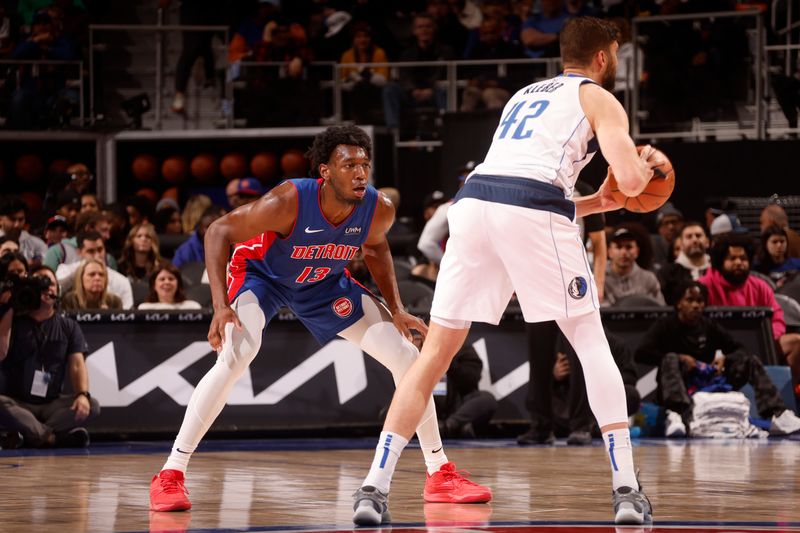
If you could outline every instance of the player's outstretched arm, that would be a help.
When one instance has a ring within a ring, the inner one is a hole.
[[[638,195],[645,187],[653,174],[653,168],[658,162],[647,162],[654,151],[648,146],[641,154],[637,153],[636,147],[628,132],[629,128],[628,119],[621,105],[613,95],[598,85],[586,83],[580,87],[580,100],[582,108],[598,140],[602,153],[613,171],[621,192],[629,197]]]
[[[386,234],[395,220],[395,209],[392,203],[383,193],[379,193],[379,197],[371,226],[366,240],[362,246],[365,263],[377,285],[392,315],[395,326],[408,340],[412,340],[410,329],[418,330],[424,337],[427,332],[427,327],[423,321],[407,313],[401,301],[395,275],[393,263],[389,245]]]
[[[214,316],[209,330],[208,339],[213,349],[219,351],[224,341],[224,327],[229,322],[233,322],[238,329],[242,327],[228,300],[226,282],[226,269],[231,245],[244,241],[266,232],[275,232],[281,235],[286,235],[292,230],[297,214],[297,191],[293,184],[287,182],[278,186],[258,200],[238,208],[216,220],[209,226],[204,239],[205,261],[208,274],[214,312]]]

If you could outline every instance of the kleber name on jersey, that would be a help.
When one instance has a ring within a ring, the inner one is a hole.
[[[327,244],[303,246],[294,245],[291,255],[291,259],[305,260],[314,259],[330,259],[348,261],[352,259],[358,251],[359,247],[347,245],[329,243]]]

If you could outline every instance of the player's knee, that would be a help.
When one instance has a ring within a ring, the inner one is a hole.
[[[392,322],[379,322],[369,327],[361,340],[361,348],[375,358],[391,371],[395,380],[398,381],[410,367],[419,354],[417,348],[400,334]]]
[[[236,311],[241,323],[241,330],[230,326],[226,331],[230,338],[224,344],[220,357],[230,369],[240,373],[246,369],[255,357],[260,349],[263,330],[266,324],[266,319],[256,299],[239,298],[236,307]]]

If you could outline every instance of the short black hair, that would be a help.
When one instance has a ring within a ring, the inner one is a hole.
[[[85,241],[91,241],[102,240],[102,237],[99,232],[95,231],[85,231],[78,234],[76,238],[76,242],[78,250],[82,249]]]
[[[705,304],[708,304],[708,289],[704,284],[698,281],[685,281],[678,284],[673,291],[672,298],[676,308],[678,303],[683,297],[688,289],[698,288]]]
[[[8,195],[1,198],[0,201],[0,216],[9,216],[18,212],[23,211],[27,213],[27,207],[23,200],[19,196],[13,195]]]
[[[21,262],[25,266],[25,270],[27,273],[29,266],[28,261],[20,251],[6,251],[0,258],[0,280],[6,280],[8,277],[8,268],[12,262],[17,261]]]
[[[682,236],[683,232],[686,228],[696,226],[700,227],[706,237],[708,237],[708,234],[704,225],[700,222],[696,220],[689,220],[683,224],[680,231],[679,236]]]
[[[312,145],[304,156],[311,162],[310,176],[315,177],[319,177],[319,165],[328,163],[333,152],[338,145],[357,146],[362,148],[367,152],[367,156],[371,159],[371,155],[372,145],[370,137],[359,127],[352,125],[344,125],[340,126],[331,126],[315,137]]]
[[[710,251],[711,263],[713,268],[718,271],[722,271],[723,265],[731,247],[743,247],[750,263],[753,261],[754,250],[751,240],[745,235],[732,233],[723,235],[717,237]]]

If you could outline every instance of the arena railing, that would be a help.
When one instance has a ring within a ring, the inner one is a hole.
[[[85,122],[84,85],[84,62],[79,60],[70,61],[68,60],[20,60],[0,59],[0,68],[7,66],[10,70],[19,66],[14,74],[14,81],[19,85],[23,77],[22,67],[30,66],[30,76],[36,78],[40,77],[41,70],[51,68],[59,69],[63,68],[66,72],[71,68],[77,68],[77,75],[73,77],[66,77],[65,82],[65,88],[74,88],[78,90],[79,122],[79,126],[84,126]],[[8,75],[4,72],[3,77],[7,82],[9,78]]]

